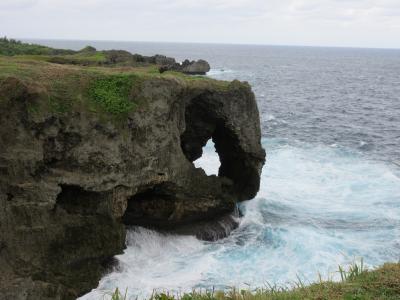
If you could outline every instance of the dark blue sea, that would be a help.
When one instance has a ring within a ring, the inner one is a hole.
[[[187,291],[193,288],[265,287],[270,284],[289,285],[300,278],[305,283],[314,282],[321,273],[323,278],[338,279],[338,266],[362,261],[371,268],[388,261],[396,262],[400,260],[400,50],[236,45],[153,43],[65,41],[38,41],[55,47],[79,49],[89,44],[99,49],[122,49],[146,55],[163,54],[174,57],[178,60],[203,58],[210,62],[212,69],[208,76],[226,80],[237,79],[250,82],[256,95],[261,117],[263,144],[267,154],[260,191],[256,198],[240,205],[244,215],[238,228],[230,237],[213,243],[200,241],[192,237],[166,235],[140,228],[130,230],[127,236],[128,247],[123,255],[118,256],[119,267],[100,281],[98,288],[81,299],[97,299],[109,290],[128,288],[129,295],[142,297],[151,294],[153,290]],[[219,161],[211,141],[205,148],[204,155],[195,163],[211,174],[218,171]]]

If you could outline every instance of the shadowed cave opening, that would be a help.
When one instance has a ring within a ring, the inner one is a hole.
[[[207,215],[196,210],[186,210],[184,216],[179,214],[183,211],[179,209],[185,207],[184,199],[180,198],[184,195],[174,184],[168,183],[163,183],[146,187],[128,199],[128,206],[123,217],[123,224],[130,226],[140,226],[156,230],[162,232],[167,232],[176,234],[193,235],[202,240],[211,241],[215,241],[226,236],[238,226],[237,219],[230,214],[234,208],[230,207],[222,212],[217,209],[211,209],[207,211]],[[193,206],[193,201],[188,205]]]
[[[174,192],[167,182],[147,187],[144,188],[128,199],[128,206],[123,217],[124,224],[128,225],[151,226],[149,227],[160,226],[166,226],[168,225],[166,221],[172,214],[175,208],[174,199]]]
[[[86,215],[95,214],[101,205],[104,199],[104,195],[101,193],[91,191],[87,191],[76,185],[60,185],[61,191],[57,197],[57,206],[62,208],[66,211],[71,214],[79,214]]]
[[[218,176],[228,178],[233,181],[237,196],[239,201],[251,199],[255,194],[258,189],[259,175],[249,164],[249,156],[244,150],[238,136],[239,131],[232,126],[232,122],[227,118],[221,110],[220,104],[210,94],[203,94],[191,100],[186,108],[185,115],[186,128],[181,137],[181,147],[184,154],[189,161],[193,163],[203,155],[203,148],[211,138],[219,158],[220,164],[218,171]]]

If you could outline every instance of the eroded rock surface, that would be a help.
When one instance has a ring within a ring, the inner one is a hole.
[[[260,144],[259,116],[254,96],[248,84],[235,81],[223,87],[203,79],[194,85],[173,77],[145,79],[131,96],[144,101],[143,105],[116,120],[77,106],[66,112],[55,112],[42,108],[42,102],[49,99],[45,86],[32,80],[23,80],[10,77],[0,81],[0,214],[0,299],[73,299],[91,290],[107,269],[113,256],[124,251],[125,225],[138,225],[178,231],[186,226],[193,226],[199,237],[211,239],[216,236],[195,228],[207,221],[216,222],[234,212],[236,202],[253,198],[259,189],[261,169],[264,163],[265,153]],[[201,156],[203,147],[210,138],[214,140],[221,162],[219,176],[207,176],[202,169],[196,169],[192,162]]]
[[[200,59],[201,60],[193,61],[185,60],[181,63],[178,63],[169,61],[163,61],[162,63],[158,63],[162,66],[159,69],[161,74],[162,73],[168,71],[175,71],[184,73],[190,75],[206,75],[206,73],[210,71],[210,66],[208,62],[204,60]]]

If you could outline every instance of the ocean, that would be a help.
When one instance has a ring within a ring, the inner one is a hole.
[[[267,159],[263,171],[260,191],[255,199],[239,204],[243,214],[239,227],[227,238],[214,242],[204,242],[189,236],[166,235],[142,228],[130,228],[127,235],[127,248],[122,255],[117,256],[118,264],[114,271],[104,276],[98,287],[80,299],[97,299],[118,287],[134,299],[149,296],[154,291],[171,291],[177,293],[194,289],[228,289],[232,287],[256,288],[274,285],[289,286],[300,279],[304,284],[316,281],[320,277],[338,279],[338,265],[345,265],[362,260],[369,267],[400,260],[400,50],[237,45],[119,42],[57,41],[37,41],[54,47],[79,49],[89,44],[99,49],[122,49],[146,55],[163,54],[174,57],[178,60],[203,58],[210,62],[212,69],[208,76],[225,80],[239,79],[250,83],[255,93],[260,111],[263,145],[267,153]],[[220,163],[213,145],[210,141],[204,149],[204,154],[195,164],[212,174],[217,172]]]

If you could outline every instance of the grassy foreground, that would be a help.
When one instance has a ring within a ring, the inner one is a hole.
[[[388,263],[377,269],[373,270],[364,270],[362,263],[352,265],[347,272],[339,267],[339,272],[341,276],[341,282],[323,281],[306,286],[301,282],[295,283],[293,288],[281,288],[273,286],[252,291],[231,289],[230,291],[195,292],[179,295],[165,293],[155,294],[148,300],[173,300],[175,299],[186,300],[284,300],[295,299],[293,300],[314,299],[322,300],[327,299],[365,300],[374,299],[400,299],[400,263],[396,264]],[[108,299],[115,300],[128,300],[128,297],[117,289]]]

